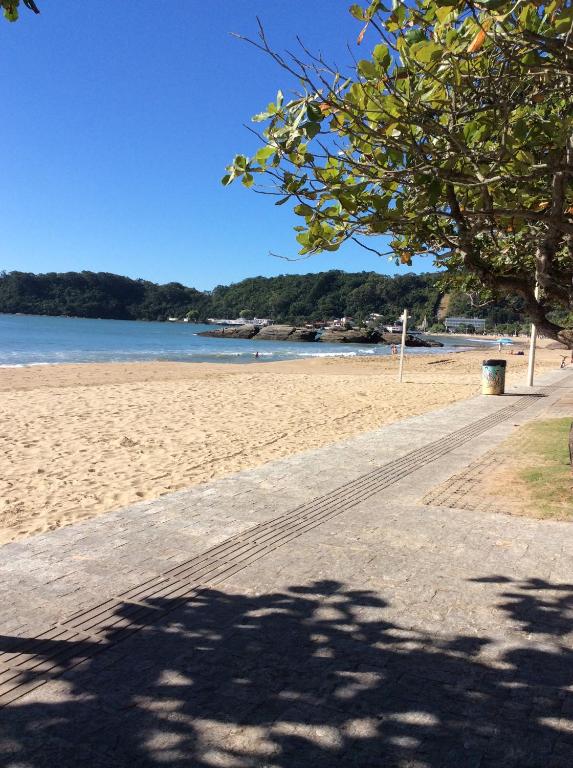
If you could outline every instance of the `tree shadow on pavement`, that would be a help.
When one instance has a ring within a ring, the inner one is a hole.
[[[324,766],[406,766],[410,768],[569,767],[573,764],[573,651],[565,645],[565,635],[573,631],[573,585],[554,585],[537,580],[521,582],[491,575],[474,581],[491,584],[502,602],[492,605],[514,629],[508,639],[466,635],[434,637],[407,627],[386,621],[387,604],[377,593],[351,589],[335,581],[315,582],[260,596],[205,589],[182,605],[165,599],[149,603],[168,615],[79,666],[63,669],[61,675],[0,711],[0,765],[10,768],[144,767],[317,768]],[[26,643],[11,637],[13,649]],[[113,642],[116,630],[110,629],[106,640]],[[127,604],[117,614],[128,613]]]

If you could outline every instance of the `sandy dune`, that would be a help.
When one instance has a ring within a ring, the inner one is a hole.
[[[297,452],[319,446],[466,398],[479,391],[481,361],[485,354],[481,351],[451,355],[410,357],[406,362],[405,381],[401,386],[396,383],[397,361],[389,358],[331,358],[279,363],[255,363],[243,366],[173,363],[95,364],[0,369],[0,543],[97,515],[136,501],[151,498]],[[507,355],[510,383],[524,383],[527,358]],[[541,350],[538,371],[558,368],[561,350]]]

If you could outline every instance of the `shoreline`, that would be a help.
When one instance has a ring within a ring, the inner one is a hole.
[[[166,353],[162,356],[133,358],[60,360],[45,360],[25,362],[0,362],[0,370],[5,369],[44,366],[78,365],[170,363],[191,364],[235,365],[241,366],[259,363],[286,362],[318,358],[390,357],[391,344],[343,343],[332,343],[323,345],[318,342],[307,342],[269,341],[264,344],[274,345],[272,351],[265,347],[258,350],[252,347],[243,351],[224,351],[224,342],[220,351],[209,354],[201,353],[186,355]],[[487,350],[490,345],[486,343],[481,345],[475,342],[472,344],[440,347],[406,346],[406,354],[423,355],[448,354],[479,349]],[[251,340],[229,340],[235,342],[249,344]],[[292,346],[296,346],[301,352],[292,353]],[[282,346],[291,348],[290,352],[281,351]],[[258,351],[260,357],[254,357]]]
[[[119,365],[161,365],[165,364],[230,366],[241,368],[249,366],[304,362],[317,359],[338,359],[375,358],[379,360],[392,358],[390,354],[376,354],[377,346],[389,351],[390,345],[371,345],[372,351],[362,351],[369,345],[349,344],[340,343],[340,351],[326,351],[280,359],[268,359],[272,356],[264,349],[256,359],[254,353],[245,354],[245,359],[230,361],[205,360],[192,358],[180,359],[143,358],[138,360],[109,360],[95,361],[91,360],[79,361],[48,361],[20,363],[0,363],[0,370],[23,369],[41,367]],[[450,355],[481,351],[485,353],[492,346],[486,343],[482,346],[475,342],[479,342],[482,338],[490,342],[497,339],[497,336],[462,336],[474,342],[474,344],[465,346],[440,348],[436,347],[406,347],[405,357],[412,356],[419,358],[440,355]],[[518,337],[514,343],[515,348],[525,349],[526,337]],[[362,349],[360,353],[351,348],[358,346]],[[234,357],[233,353],[223,354],[219,356]],[[280,347],[283,342],[273,342]],[[299,343],[302,347],[306,345],[303,341]]]
[[[473,351],[407,355],[403,385],[396,383],[398,360],[389,356],[324,357],[266,362],[258,364],[153,362],[129,363],[68,363],[0,369],[0,389],[3,393],[0,408],[0,543],[70,524],[143,500],[151,499],[292,454],[309,450],[471,397],[479,391],[483,348]],[[525,381],[528,357],[501,353],[508,361],[508,385]],[[558,368],[560,350],[538,349],[538,373]]]

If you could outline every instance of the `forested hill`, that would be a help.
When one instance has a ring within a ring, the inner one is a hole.
[[[350,316],[360,319],[376,311],[392,322],[406,306],[417,320],[427,315],[429,323],[435,315],[440,298],[436,274],[415,275],[411,274],[389,277],[370,272],[350,273],[331,271],[315,274],[249,278],[228,286],[218,286],[211,292],[204,292],[176,283],[160,285],[140,279],[136,280],[108,273],[79,272],[35,274],[14,271],[0,274],[0,313],[20,313],[46,315],[62,315],[97,318],[162,320],[189,315],[191,319],[200,321],[210,317],[269,317],[278,322],[296,322]]]

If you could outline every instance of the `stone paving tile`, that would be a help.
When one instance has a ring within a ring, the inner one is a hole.
[[[0,765],[14,768],[165,766],[412,766],[423,768],[506,766],[570,766],[573,747],[573,529],[566,525],[418,504],[419,498],[434,485],[464,467],[521,423],[559,399],[551,396],[455,452],[439,458],[380,492],[182,602],[161,595],[147,601],[160,618],[103,653],[76,666],[61,664],[58,676],[13,702],[0,713]],[[66,610],[156,574],[230,536],[291,509],[366,472],[501,408],[497,398],[478,398],[431,415],[211,484],[0,549],[0,576],[11,611],[0,608],[0,649],[18,637],[30,637],[47,617],[64,617]],[[52,640],[49,645],[72,654],[93,641],[88,634],[80,640]],[[112,610],[119,617],[134,609],[121,600]],[[559,374],[550,378],[561,385],[571,380]],[[61,593],[79,584],[79,596]]]
[[[458,509],[467,509],[480,512],[489,511],[495,511],[501,513],[511,513],[511,506],[506,509],[501,498],[487,494],[487,487],[484,488],[485,482],[493,469],[500,469],[511,457],[503,454],[503,445],[498,448],[488,452],[474,461],[460,472],[447,478],[443,483],[434,487],[423,497],[422,502],[427,505],[448,507]],[[542,403],[536,414],[538,418],[564,416],[569,415],[573,420],[573,400],[567,400],[565,409],[563,398],[559,398],[551,404],[549,411]],[[512,420],[514,426],[518,426],[518,420]],[[519,420],[519,427],[524,422]],[[490,439],[488,434],[485,439]]]

